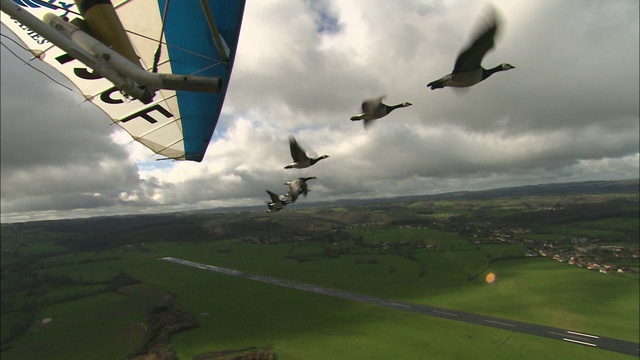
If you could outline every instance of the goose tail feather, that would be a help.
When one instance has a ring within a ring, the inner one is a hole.
[[[444,88],[445,84],[445,81],[441,79],[440,79],[427,84],[427,87],[431,88],[431,90],[439,89],[440,88]]]

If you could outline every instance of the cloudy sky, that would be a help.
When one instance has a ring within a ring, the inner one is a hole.
[[[92,104],[26,65],[6,48],[26,59],[29,55],[3,36],[1,71],[1,222],[8,222],[118,214],[146,213],[240,205],[265,205],[266,189],[285,194],[284,182],[302,176],[316,176],[305,202],[427,194],[543,183],[638,178],[639,169],[639,4],[637,0],[493,1],[502,20],[495,48],[483,60],[485,68],[508,62],[517,68],[496,75],[465,91],[427,89],[426,84],[449,73],[460,50],[467,45],[479,23],[487,1],[427,0],[420,1],[354,0],[347,1],[247,0],[236,61],[220,121],[203,163],[156,161],[150,152],[135,142]],[[396,110],[367,129],[348,119],[359,112],[362,99],[385,94],[388,105],[408,101],[414,106]],[[292,133],[310,154],[331,156],[308,169],[282,169],[291,162],[287,140]],[[58,82],[66,81],[48,71]],[[48,68],[35,62],[37,69]]]

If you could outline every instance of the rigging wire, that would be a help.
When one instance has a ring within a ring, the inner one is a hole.
[[[165,4],[163,17],[162,22],[162,26],[160,36],[160,38],[158,42],[158,46],[154,55],[154,59],[152,71],[153,73],[157,73],[158,69],[158,65],[161,54],[162,41],[164,33],[164,31],[166,23],[166,19],[168,11],[168,8],[170,0],[167,0]]]
[[[180,50],[189,54],[193,55],[209,60],[217,60],[215,59],[210,57],[187,49],[173,44],[169,44],[167,43],[139,33],[130,30],[124,29],[127,33],[138,37],[156,42],[160,45],[165,45],[168,47]]]
[[[0,41],[0,45],[1,45],[8,51],[25,64],[44,75],[55,83],[73,92],[75,92],[73,89],[65,85],[54,79],[43,71],[33,66],[30,62],[26,61],[12,50],[3,42]],[[4,34],[0,34],[3,37],[7,39],[12,41],[20,47],[26,51],[30,52],[31,51],[13,39]]]

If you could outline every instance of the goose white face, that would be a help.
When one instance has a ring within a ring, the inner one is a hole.
[[[504,63],[503,65],[502,63],[502,69],[505,70],[514,69],[515,67],[509,64]]]

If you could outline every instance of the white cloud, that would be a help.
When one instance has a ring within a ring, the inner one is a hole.
[[[467,45],[486,5],[484,1],[348,1],[295,2],[285,1],[247,2],[237,58],[221,118],[203,163],[159,161],[89,104],[2,52],[2,221],[99,214],[150,212],[265,203],[265,189],[286,193],[284,182],[303,175],[317,176],[305,201],[358,197],[362,198],[455,191],[551,182],[638,177],[639,119],[639,40],[638,3],[634,1],[494,1],[503,21],[496,46],[482,62],[488,67],[507,61],[517,69],[496,75],[466,91],[428,90],[425,85],[451,71],[458,52]],[[409,100],[414,106],[397,110],[365,130],[360,122],[350,122],[349,117],[359,112],[362,99],[386,93],[389,105]],[[307,170],[283,170],[291,161],[286,139],[292,133],[311,154],[331,156]]]

